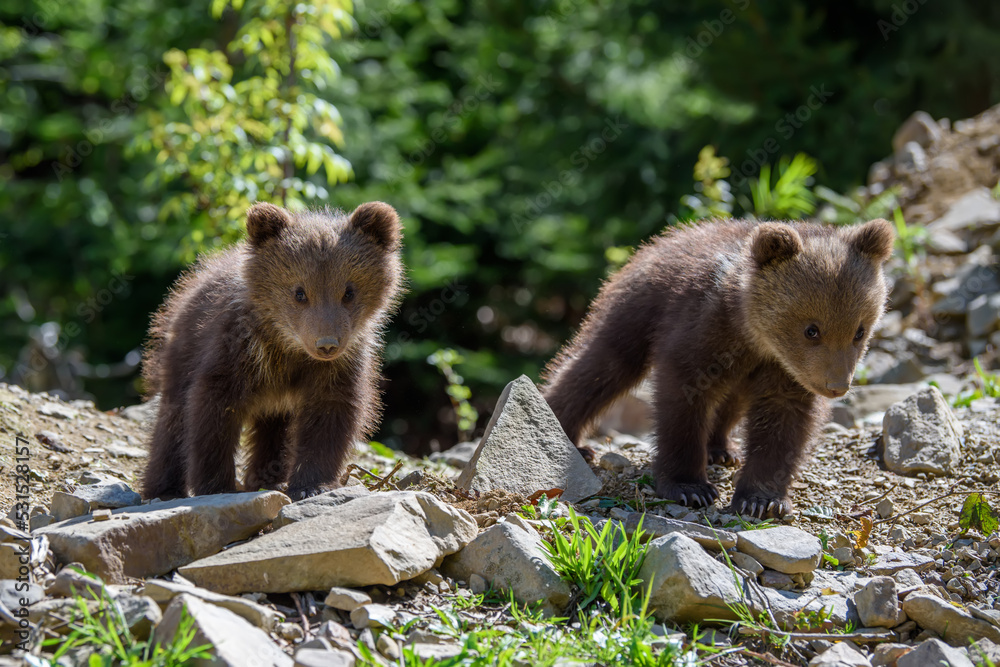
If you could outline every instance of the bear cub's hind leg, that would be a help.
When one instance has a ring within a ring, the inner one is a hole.
[[[728,396],[718,409],[714,421],[714,426],[708,441],[708,463],[730,467],[738,467],[742,461],[742,455],[738,448],[732,443],[730,436],[732,430],[744,415],[746,410],[746,400],[738,392]]]

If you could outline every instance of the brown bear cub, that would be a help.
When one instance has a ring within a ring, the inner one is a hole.
[[[577,335],[547,367],[543,393],[570,439],[579,445],[586,428],[615,400],[636,385],[652,368],[657,456],[653,467],[659,496],[691,506],[709,505],[719,494],[707,476],[707,463],[737,463],[741,459],[729,443],[729,432],[745,416],[745,464],[738,475],[731,507],[740,514],[781,517],[792,510],[787,489],[806,446],[826,417],[826,399],[845,395],[888,296],[882,268],[893,251],[894,231],[884,219],[846,228],[800,223],[715,221],[671,230],[641,247],[627,265],[605,283]]]
[[[356,440],[369,435],[381,414],[379,393],[381,330],[399,300],[403,275],[400,221],[394,209],[385,203],[362,204],[350,216],[326,210],[293,214],[279,207],[258,202],[247,213],[248,239],[218,254],[205,258],[178,281],[152,323],[143,372],[150,393],[159,392],[161,401],[141,490],[146,499],[238,491],[235,459],[243,426],[248,426],[249,453],[244,489],[274,488],[287,483],[287,495],[298,500],[334,487]]]

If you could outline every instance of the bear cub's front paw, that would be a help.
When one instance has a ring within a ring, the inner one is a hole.
[[[299,486],[295,487],[289,487],[285,494],[294,502],[316,496],[336,488],[332,486],[328,487],[324,486]]]
[[[738,514],[762,519],[771,518],[781,518],[792,512],[792,503],[787,496],[777,497],[773,495],[758,491],[750,491],[742,492],[738,491],[734,494],[729,510]]]
[[[679,483],[662,481],[657,483],[656,491],[660,497],[694,508],[710,506],[719,496],[719,492],[711,482]]]

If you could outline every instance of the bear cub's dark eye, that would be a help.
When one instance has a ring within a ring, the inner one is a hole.
[[[807,339],[814,340],[818,340],[820,336],[820,330],[816,325],[812,324],[805,329],[805,335]]]
[[[865,330],[864,326],[859,326],[854,338],[855,341],[859,341],[862,340],[865,334]]]
[[[355,296],[354,285],[348,284],[345,289],[344,295],[342,300],[344,304],[352,302]]]
[[[294,296],[296,301],[301,303],[305,303],[307,301],[307,297],[305,292],[303,288],[300,287],[295,289]]]

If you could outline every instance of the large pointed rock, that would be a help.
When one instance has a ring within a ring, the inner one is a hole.
[[[936,387],[930,386],[890,407],[883,420],[884,463],[889,470],[900,475],[915,475],[920,472],[929,472],[939,475],[952,474],[961,462],[961,448],[963,428],[941,393]]]
[[[574,502],[598,492],[602,484],[565,433],[552,411],[531,380],[523,375],[508,384],[498,401],[496,408],[474,455],[456,481],[461,488],[483,492],[498,489],[530,495],[537,491],[558,488],[564,489],[563,499]]]
[[[128,578],[147,578],[166,573],[178,567],[220,551],[226,544],[248,538],[267,526],[290,501],[283,493],[269,491],[265,492],[222,494],[186,498],[113,510],[110,520],[95,522],[89,514],[47,526],[34,532],[48,537],[51,550],[62,563],[77,562],[108,583],[127,583]]]
[[[175,637],[185,611],[193,620],[194,636],[188,647],[208,646],[212,657],[207,660],[200,660],[189,664],[225,667],[292,667],[294,663],[265,633],[228,609],[219,607],[187,594],[181,594],[171,602],[154,632],[156,642],[164,645],[169,644]]]
[[[466,512],[446,504],[427,492],[376,492],[327,509],[324,513],[289,524],[256,539],[180,568],[181,574],[200,586],[221,593],[266,592],[270,593],[329,589],[335,586],[353,587],[379,584],[390,585],[415,577],[438,565],[446,555],[456,552],[475,538],[478,532],[476,521]]]

